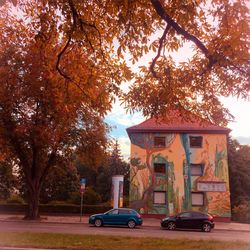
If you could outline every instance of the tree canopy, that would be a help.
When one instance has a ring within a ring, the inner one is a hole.
[[[91,78],[100,62],[103,68],[95,73],[99,74],[98,79],[102,81],[105,73],[109,72],[109,84],[108,91],[118,93],[120,81],[134,80],[129,92],[121,96],[129,110],[142,110],[144,115],[160,115],[171,109],[178,109],[186,114],[195,113],[216,123],[225,122],[231,118],[228,111],[221,104],[219,97],[232,95],[243,98],[249,98],[250,81],[249,60],[249,10],[246,1],[239,0],[227,1],[223,0],[199,1],[190,0],[184,1],[142,0],[137,1],[131,0],[106,0],[102,1],[96,0],[48,0],[38,1],[32,5],[36,1],[28,0],[2,1],[2,5],[6,2],[11,2],[26,13],[27,5],[32,6],[27,14],[33,18],[44,12],[44,20],[47,24],[46,29],[53,23],[61,37],[61,51],[54,55],[58,72],[67,79],[75,80],[74,72],[65,70],[63,64],[67,58],[63,56],[70,51],[73,45],[77,45],[87,54],[88,66],[88,74],[85,67],[84,73],[87,79]],[[139,74],[132,74],[125,64],[124,56],[129,54],[133,63],[139,60],[151,50],[155,53],[149,65],[142,66]],[[186,61],[179,63],[171,56],[171,51],[178,51],[187,41],[192,45],[193,55]]]
[[[61,66],[66,73],[76,72],[70,81],[59,74],[55,67],[57,60],[56,55],[61,52],[63,39],[57,31],[57,25],[50,13],[31,5],[25,7],[25,18],[19,18],[8,12],[1,13],[0,24],[0,77],[1,81],[0,94],[0,142],[1,153],[15,162],[24,176],[28,194],[29,209],[26,216],[33,219],[39,216],[38,211],[39,197],[43,183],[52,167],[62,160],[69,161],[74,154],[87,154],[87,147],[96,152],[104,150],[107,142],[106,134],[108,129],[102,118],[111,102],[107,88],[110,72],[102,71],[102,65],[96,66],[90,80],[85,73],[92,64],[88,60],[88,52],[82,51],[76,43],[64,56],[64,60]],[[95,75],[102,76],[102,83]],[[35,9],[37,14],[31,15]]]
[[[76,44],[88,54],[89,66],[96,67],[100,61],[102,65],[102,70],[112,73],[110,79],[109,90],[117,93],[119,84],[123,80],[130,80],[133,75],[134,83],[127,94],[121,97],[130,110],[142,110],[145,115],[156,115],[163,114],[170,109],[178,109],[187,114],[191,112],[196,113],[216,123],[223,122],[230,118],[227,110],[222,107],[219,97],[231,95],[244,98],[249,97],[249,12],[246,2],[241,0],[226,1],[222,0],[177,1],[143,0],[138,1],[128,0],[103,1],[93,0],[82,1],[78,0],[46,0],[38,2],[28,14],[33,17],[44,11],[53,20],[46,23],[56,23],[57,32],[62,35],[61,51],[54,55],[57,60],[56,67],[59,73],[67,79],[75,79],[74,73],[63,70],[64,56]],[[151,50],[155,51],[155,55],[149,65],[142,66],[138,74],[132,75],[123,61],[124,54],[129,54],[133,63],[137,61]],[[194,55],[187,61],[177,63],[171,55],[170,51],[177,51],[187,42],[191,43]],[[23,10],[33,1],[18,1],[17,6]],[[99,80],[103,78],[103,71],[99,71]],[[92,77],[93,71],[87,75]]]

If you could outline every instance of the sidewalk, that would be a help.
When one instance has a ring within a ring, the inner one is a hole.
[[[59,216],[51,215],[42,215],[41,218],[40,223],[70,223],[79,224],[83,223],[87,225],[89,216],[82,216],[81,221],[80,223],[80,216],[73,215],[57,215]],[[237,223],[233,222],[228,223],[224,222],[215,222],[215,229],[220,230],[241,231],[250,232],[250,224]],[[24,222],[22,214],[0,214],[0,222],[3,221],[17,221]],[[160,219],[152,218],[143,218],[143,226],[150,227],[160,227]]]

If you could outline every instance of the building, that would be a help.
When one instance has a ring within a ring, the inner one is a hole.
[[[224,218],[224,220],[228,220],[231,216],[229,183],[227,153],[227,137],[230,131],[229,129],[211,124],[196,118],[189,121],[184,121],[177,113],[173,113],[163,120],[157,120],[153,118],[147,120],[138,125],[128,128],[127,132],[131,141],[131,160],[130,183],[130,207],[140,210],[141,214],[157,214],[171,215],[183,211],[191,210],[207,212],[215,216]]]

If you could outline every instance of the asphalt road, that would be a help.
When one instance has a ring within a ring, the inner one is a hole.
[[[248,242],[250,243],[250,232],[227,230],[222,230],[214,229],[211,233],[206,233],[199,231],[170,231],[154,226],[142,226],[134,229],[130,229],[126,227],[112,227],[108,226],[97,228],[93,226],[89,226],[88,224],[56,223],[47,223],[31,222],[24,221],[20,222],[0,222],[0,232],[35,232],[58,233],[72,234],[99,235],[126,236],[135,237],[154,237],[170,239],[179,238],[183,238],[199,240],[200,239],[207,240],[214,239],[212,240],[230,241],[234,241],[238,240]]]

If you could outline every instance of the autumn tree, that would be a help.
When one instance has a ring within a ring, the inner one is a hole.
[[[142,57],[150,52],[151,62],[147,65],[142,66],[139,73],[134,76],[134,80],[129,92],[121,96],[129,110],[142,110],[144,115],[164,115],[167,110],[177,109],[183,114],[195,113],[215,123],[225,122],[231,118],[228,110],[224,108],[220,101],[219,96],[234,96],[242,98],[249,98],[249,74],[249,9],[245,0],[213,0],[209,1],[201,0],[197,1],[191,0],[164,1],[160,0],[116,0],[112,1],[106,0],[101,1],[97,0],[44,0],[39,4],[46,6],[46,11],[53,10],[53,19],[57,24],[61,35],[64,39],[64,46],[57,56],[57,71],[66,78],[72,77],[69,72],[65,72],[61,64],[65,61],[63,55],[69,51],[71,43],[75,43],[75,37],[79,41],[78,45],[85,51],[88,51],[89,56],[97,62],[102,61],[108,70],[112,70],[114,59],[123,61],[125,56],[130,58],[132,63],[140,61]],[[192,55],[186,60],[179,62],[172,56],[171,52],[179,52],[182,47],[189,44],[192,49]],[[15,4],[23,9],[31,0],[4,0],[1,5]],[[126,67],[120,67],[119,71],[124,73],[127,79],[132,76]],[[118,90],[114,80],[113,90]],[[109,61],[111,53],[113,61]],[[59,14],[61,18],[54,18]]]
[[[0,77],[1,81],[0,90],[0,148],[10,155],[19,169],[23,173],[27,190],[27,196],[28,208],[26,216],[29,219],[35,219],[39,217],[38,209],[40,192],[50,170],[61,160],[70,161],[72,155],[84,153],[92,148],[92,154],[104,150],[107,142],[106,134],[108,127],[104,123],[102,117],[111,106],[112,96],[109,92],[112,88],[112,77],[118,83],[120,74],[114,66],[112,70],[107,70],[97,57],[90,56],[88,50],[81,50],[81,42],[75,38],[75,43],[71,45],[67,53],[63,54],[64,60],[60,64],[61,70],[72,76],[70,80],[60,74],[56,68],[59,55],[63,49],[65,40],[60,35],[58,23],[61,15],[55,17],[45,5],[39,5],[33,4],[27,5],[21,14],[22,18],[17,17],[6,9],[1,13],[0,24]],[[110,58],[110,63],[114,59]]]
[[[241,0],[227,1],[223,0],[199,1],[190,0],[184,1],[142,0],[138,1],[128,0],[101,1],[95,0],[60,0],[56,1],[50,0],[44,0],[47,9],[56,9],[54,16],[59,12],[62,16],[62,21],[56,23],[60,28],[61,36],[65,38],[64,47],[58,55],[57,68],[58,72],[66,78],[70,77],[69,73],[64,71],[61,64],[65,61],[63,56],[69,49],[69,45],[76,37],[81,41],[80,45],[83,50],[87,50],[90,57],[102,62],[109,70],[114,69],[109,57],[111,52],[113,58],[122,61],[124,56],[129,57],[132,63],[140,61],[143,56],[150,52],[152,60],[148,65],[143,65],[139,73],[134,76],[134,82],[126,95],[121,95],[129,110],[142,110],[144,115],[164,115],[167,110],[177,109],[183,114],[195,113],[215,123],[225,122],[231,118],[228,111],[222,106],[219,97],[232,95],[243,98],[249,98],[249,79],[249,9],[246,2]],[[193,54],[186,61],[177,62],[170,52],[177,52],[186,44],[191,45]],[[124,72],[127,78],[131,76],[126,67],[121,67],[119,71]],[[20,6],[28,0],[19,1]]]

